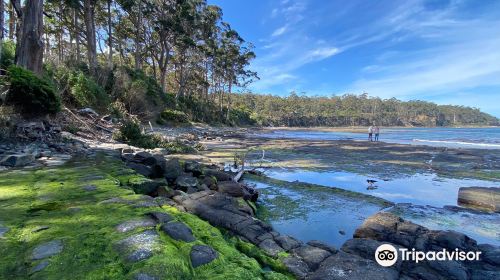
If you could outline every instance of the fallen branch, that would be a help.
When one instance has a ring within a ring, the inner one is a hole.
[[[64,110],[70,113],[74,118],[80,122],[88,129],[91,134],[95,136],[96,135],[92,132],[92,128],[88,126],[86,122],[79,118],[79,117],[66,107],[64,107]]]
[[[245,171],[243,168],[233,177],[233,181],[236,182],[238,182],[241,178],[243,175]]]

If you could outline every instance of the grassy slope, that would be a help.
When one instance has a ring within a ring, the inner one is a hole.
[[[139,176],[128,171],[121,162],[101,156],[94,161],[71,162],[62,166],[35,170],[16,170],[0,173],[0,223],[11,229],[0,240],[0,279],[131,279],[137,272],[144,272],[165,279],[285,279],[289,277],[276,272],[266,272],[255,258],[263,261],[262,253],[252,245],[229,237],[195,216],[180,212],[171,207],[157,208],[135,208],[127,204],[99,204],[98,202],[115,197],[121,197],[131,201],[141,197],[119,184]],[[119,233],[114,229],[119,223],[139,217],[151,210],[168,212],[192,228],[197,241],[190,243],[176,241],[160,232],[161,244],[152,258],[134,264],[126,262],[113,247],[116,242],[144,229],[139,229],[126,233]],[[61,254],[51,257],[49,266],[42,271],[30,275],[30,269],[38,263],[30,260],[31,252],[36,245],[55,239],[63,240],[64,248]],[[219,252],[219,258],[211,263],[192,269],[189,257],[190,247],[195,244],[207,244]],[[91,192],[85,191],[82,187],[86,185],[96,185],[98,190]],[[33,232],[38,226],[50,226],[47,230]]]

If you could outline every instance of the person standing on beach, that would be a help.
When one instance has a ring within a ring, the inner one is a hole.
[[[376,124],[373,129],[373,133],[375,134],[375,141],[378,142],[380,129],[379,128]]]
[[[368,129],[368,139],[369,141],[373,141],[372,135],[373,133],[373,126],[370,126]]]

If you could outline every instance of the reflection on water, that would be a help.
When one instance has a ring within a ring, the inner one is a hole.
[[[265,173],[270,177],[289,182],[296,181],[336,187],[358,192],[374,195],[399,204],[384,211],[389,211],[413,222],[432,229],[453,230],[465,233],[479,242],[500,245],[500,213],[490,214],[464,210],[458,210],[453,207],[442,207],[446,205],[455,205],[459,186],[498,186],[496,182],[476,180],[465,180],[441,178],[432,174],[423,174],[385,181],[380,178],[375,178],[378,188],[374,190],[367,190],[366,176],[348,172],[319,172],[299,170],[287,170],[273,169]],[[292,183],[287,186],[276,186],[265,183],[246,180],[254,184],[261,191],[260,202],[267,210],[263,218],[272,224],[277,231],[290,235],[305,242],[316,239],[335,246],[340,246],[347,240],[351,238],[354,232],[366,218],[381,210],[380,206],[361,199],[349,198],[329,192],[327,188],[304,188]]]
[[[336,171],[328,171],[322,172],[314,171],[283,169],[273,169],[265,173],[272,178],[288,181],[297,181],[341,188],[348,190],[364,193],[383,198],[396,203],[410,203],[422,205],[429,205],[440,207],[447,205],[457,205],[458,188],[462,187],[474,186],[491,187],[498,187],[500,183],[496,182],[470,179],[456,179],[442,178],[434,174],[419,174],[388,180],[385,178],[369,177],[350,172]],[[377,181],[374,185],[378,188],[369,190],[366,179],[373,179]]]
[[[248,183],[255,184],[261,194],[259,199],[259,203],[265,206],[266,213],[261,213],[261,218],[272,224],[275,230],[283,234],[287,234],[305,242],[312,240],[319,240],[335,246],[340,247],[346,240],[351,239],[355,229],[359,227],[366,218],[381,210],[380,206],[361,199],[348,198],[343,196],[321,191],[297,188],[287,188],[275,186],[264,183],[248,180],[244,180]]]

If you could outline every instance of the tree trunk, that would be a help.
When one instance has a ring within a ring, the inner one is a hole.
[[[135,42],[136,46],[134,55],[135,65],[136,70],[138,70],[142,69],[142,58],[141,51],[142,53],[141,36],[142,16],[142,3],[140,0],[138,3],[137,24],[135,32]]]
[[[108,56],[109,54],[108,60],[108,64],[109,68],[112,68],[113,66],[113,47],[112,28],[112,21],[111,6],[112,0],[108,0],[107,2],[108,16],[108,45],[109,51]]]
[[[11,2],[9,2],[9,7],[8,5],[9,11],[9,39],[12,40],[14,39],[16,22],[16,15],[14,9]]]
[[[86,29],[87,46],[87,50],[88,60],[90,72],[92,75],[96,75],[97,62],[96,45],[95,20],[94,22],[95,16],[95,1],[91,0],[84,0],[84,17]]]
[[[5,8],[4,1],[2,0],[0,2],[0,60],[1,58],[2,52],[2,48],[4,36],[4,25],[5,17],[4,19]]]
[[[75,34],[76,52],[76,57],[77,63],[80,63],[81,61],[80,39],[80,33],[78,19],[78,11],[75,7],[74,12],[74,18]]]
[[[24,67],[40,75],[42,71],[43,56],[44,48],[43,37],[43,0],[27,0],[22,14],[21,37],[17,46],[15,60],[17,65]]]

